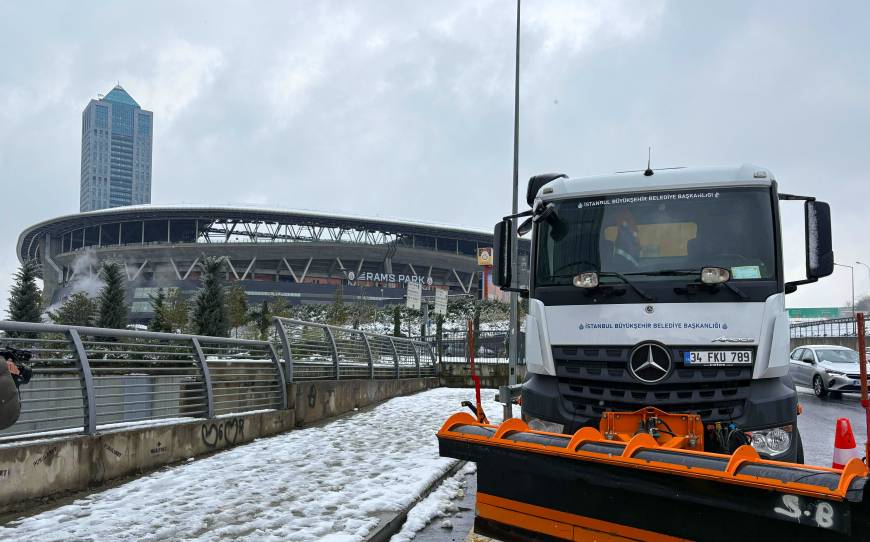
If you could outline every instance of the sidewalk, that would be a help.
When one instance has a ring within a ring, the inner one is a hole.
[[[459,402],[473,397],[473,390],[442,388],[410,396],[397,398],[371,409],[327,424],[261,440],[203,459],[155,473],[114,488],[90,495],[62,507],[9,523],[0,529],[1,540],[106,540],[294,540],[361,541],[378,526],[380,519],[408,506],[455,463],[452,459],[439,458],[435,433],[449,414],[460,410]],[[494,421],[502,417],[492,390],[484,390],[485,407]]]

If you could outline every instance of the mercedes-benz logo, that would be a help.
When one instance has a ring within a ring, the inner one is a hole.
[[[653,384],[659,382],[669,375],[672,366],[672,362],[670,354],[664,347],[654,343],[645,343],[637,346],[631,353],[628,366],[631,374],[638,380],[647,384]]]

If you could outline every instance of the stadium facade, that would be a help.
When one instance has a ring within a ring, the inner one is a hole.
[[[199,262],[206,257],[223,257],[227,281],[238,281],[245,290],[250,304],[280,298],[291,304],[332,303],[339,287],[346,302],[364,299],[379,305],[402,302],[408,282],[421,282],[426,289],[445,288],[452,294],[479,296],[482,272],[477,260],[477,249],[492,247],[492,232],[424,223],[288,210],[184,205],[162,206],[142,205],[107,209],[58,217],[27,228],[19,237],[17,248],[19,260],[37,259],[41,264],[46,303],[56,304],[76,290],[89,290],[100,263],[109,260],[121,263],[127,275],[131,321],[147,321],[152,315],[149,295],[159,288],[177,288],[189,296],[199,288]],[[528,257],[529,243],[522,240],[520,248],[522,268]]]

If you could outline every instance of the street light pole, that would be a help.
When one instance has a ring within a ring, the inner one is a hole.
[[[518,209],[518,187],[519,183],[518,170],[519,104],[520,34],[520,13],[521,1],[517,0],[515,62],[515,84],[514,117],[513,168],[512,213],[517,215]],[[518,316],[518,292],[510,292],[510,299],[509,361],[509,384],[513,385],[517,383],[516,371],[518,356],[519,325]],[[512,264],[511,275],[516,281],[518,266],[518,243],[517,228],[515,224],[511,227],[511,252]]]
[[[849,268],[851,272],[851,280],[852,308],[853,318],[856,313],[855,308],[855,304],[854,281],[854,267],[849,265],[841,264],[835,262],[834,265],[842,267]]]

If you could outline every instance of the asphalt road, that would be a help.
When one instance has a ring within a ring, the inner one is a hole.
[[[836,419],[842,417],[849,418],[858,446],[861,447],[867,438],[865,414],[857,394],[844,394],[839,398],[818,399],[813,395],[812,390],[798,387],[799,403],[803,406],[803,412],[797,420],[804,447],[805,463],[831,467]],[[465,495],[459,505],[460,512],[446,518],[437,518],[414,538],[420,542],[449,541],[462,541],[473,527],[476,480],[476,476],[469,476],[466,486]],[[442,527],[445,519],[449,519],[452,528],[446,529]]]
[[[798,425],[804,445],[805,463],[831,467],[836,420],[841,417],[849,418],[859,448],[867,440],[866,417],[857,394],[845,394],[840,398],[819,399],[814,396],[810,389],[798,388],[800,403],[803,407],[803,413],[798,418]]]

